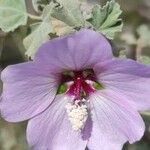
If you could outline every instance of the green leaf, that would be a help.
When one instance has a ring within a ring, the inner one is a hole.
[[[85,23],[85,21],[81,12],[80,7],[80,2],[77,0],[56,0],[55,5],[55,7],[53,9],[52,16],[57,19],[64,22],[65,23],[70,26],[74,28],[77,27],[83,27]]]
[[[13,31],[21,25],[25,25],[27,22],[28,14],[27,16],[25,1],[23,0],[0,0],[0,27],[4,32],[8,32]]]
[[[120,5],[113,0],[109,2],[108,2],[102,7],[99,5],[95,5],[92,10],[92,17],[88,20],[86,21],[88,21],[92,24],[95,29],[96,30],[104,34],[107,38],[112,39],[114,38],[116,32],[118,32],[122,30],[122,28],[123,24],[121,19],[118,17],[120,16],[122,12],[120,8]]]
[[[49,32],[50,34],[53,30],[52,31],[52,26],[50,21],[51,13],[50,13],[52,9],[52,6],[50,5],[48,5],[44,8],[42,16],[42,21],[31,25],[31,34],[28,35],[23,41],[25,48],[27,49],[26,54],[29,57],[33,59],[37,49],[39,48],[41,44],[42,44],[50,39]]]
[[[34,25],[36,27],[31,27],[34,28],[31,34],[26,37],[23,41],[24,45],[27,50],[25,54],[29,57],[33,59],[37,49],[39,48],[41,44],[49,40],[50,38],[48,34],[53,31],[52,30],[50,23],[44,22],[40,22]]]
[[[42,15],[42,19],[44,22],[48,22],[51,21],[51,14],[53,10],[53,7],[55,7],[55,4],[51,2],[48,6],[47,4],[43,11]]]

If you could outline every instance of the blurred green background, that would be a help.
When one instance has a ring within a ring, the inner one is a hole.
[[[116,35],[116,37],[112,44],[114,48],[114,55],[120,57],[128,57],[136,60],[146,64],[146,65],[150,65],[150,37],[150,27],[149,29],[150,21],[150,0],[118,0],[118,2],[121,6],[123,12],[122,16],[124,24],[123,32]],[[0,29],[0,69],[4,68],[8,65],[26,61],[27,58],[24,55],[25,49],[22,43],[22,39],[30,32],[28,26],[23,26],[18,28],[15,32],[7,33],[9,34],[3,33]],[[18,123],[9,123],[0,118],[0,150],[29,150],[26,140],[25,135],[26,126],[26,122]],[[150,113],[146,113],[142,115],[146,125],[146,131],[144,136],[141,141],[136,143],[132,145],[127,144],[124,146],[124,150],[150,150]],[[29,13],[35,14],[31,4],[31,0],[26,0]],[[89,3],[96,3],[98,0],[92,0],[94,1],[88,0]],[[99,0],[100,1],[99,2],[103,4],[107,1],[103,0]],[[2,84],[0,81],[0,94],[2,90]],[[141,30],[140,26],[144,24],[144,26]],[[134,41],[137,40],[137,42]]]

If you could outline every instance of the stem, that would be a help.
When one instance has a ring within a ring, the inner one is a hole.
[[[137,44],[136,51],[136,59],[140,58],[142,52],[142,48],[138,45]]]
[[[128,56],[126,57],[134,60],[136,60],[136,47],[133,45],[132,45],[128,48],[127,53],[126,55]]]
[[[42,20],[42,17],[40,16],[33,15],[28,13],[28,17],[32,18],[30,19],[38,20]]]

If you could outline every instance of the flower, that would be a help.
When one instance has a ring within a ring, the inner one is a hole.
[[[30,119],[29,120],[27,128],[27,137],[29,145],[35,150],[83,150],[87,147],[91,150],[96,150],[100,149],[105,150],[121,150],[124,143],[128,141],[132,143],[140,139],[143,135],[145,127],[138,111],[146,110],[150,108],[150,68],[129,59],[117,59],[113,58],[110,44],[102,35],[91,30],[83,29],[82,30],[71,35],[54,39],[42,45],[38,51],[33,62],[27,62],[15,65],[9,66],[2,72],[3,87],[2,100],[0,104],[1,114],[7,121],[16,122]]]

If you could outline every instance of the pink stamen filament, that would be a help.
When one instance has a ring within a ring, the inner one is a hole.
[[[83,89],[87,95],[88,95],[94,92],[95,90],[92,86],[85,81],[83,81],[82,86]]]
[[[69,94],[75,96],[75,101],[78,100],[82,99],[81,96],[82,89],[84,91],[86,95],[90,95],[89,94],[94,92],[95,90],[92,86],[92,85],[86,82],[85,78],[83,78],[81,74],[76,74],[76,75],[73,80],[74,80],[74,82],[69,88],[67,92]]]

